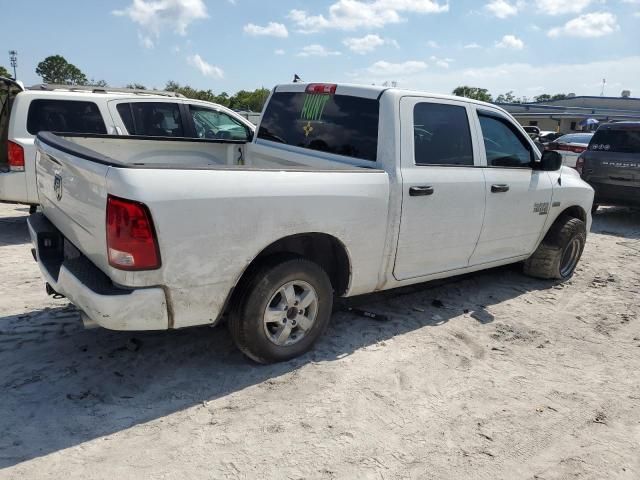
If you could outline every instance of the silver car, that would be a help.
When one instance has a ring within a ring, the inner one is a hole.
[[[581,153],[586,150],[593,135],[593,133],[574,133],[570,134],[567,134],[560,137],[546,146],[546,150],[551,150],[556,151],[562,155],[563,161],[563,165],[575,168],[577,159]]]

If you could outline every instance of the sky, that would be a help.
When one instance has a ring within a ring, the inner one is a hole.
[[[0,0],[4,20],[0,33],[0,65],[9,68],[8,49],[18,50],[18,78],[28,85],[42,81],[35,73],[36,64],[49,55],[59,54],[80,68],[89,78],[106,80],[112,87],[134,82],[161,89],[169,80],[220,93],[287,83],[297,74],[304,80],[376,84],[395,81],[401,87],[448,94],[458,85],[487,88],[494,96],[509,91],[529,99],[542,93],[574,93],[578,95],[600,95],[605,78],[605,95],[619,96],[622,90],[631,90],[632,96],[640,97],[640,0],[243,0],[122,0],[98,1]]]

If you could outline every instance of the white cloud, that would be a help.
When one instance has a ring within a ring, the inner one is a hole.
[[[400,13],[416,13],[425,14],[446,12],[450,9],[448,3],[441,3],[437,0],[374,0],[370,1],[358,0],[338,0],[331,5],[327,17],[323,14],[311,15],[307,11],[294,9],[290,11],[288,18],[293,21],[301,32],[309,33],[329,29],[352,30],[360,28],[379,28],[390,23],[398,23],[404,20]]]
[[[426,44],[428,47],[436,49],[441,47],[439,45],[436,41],[432,40],[428,40]]]
[[[608,12],[597,12],[582,15],[566,22],[564,26],[551,29],[548,33],[548,36],[553,38],[563,36],[569,36],[585,38],[593,38],[600,37],[611,34],[620,29],[615,15]]]
[[[331,51],[327,49],[323,46],[318,44],[314,44],[303,47],[302,50],[296,56],[304,57],[317,56],[322,57],[342,55],[339,51]]]
[[[536,0],[536,5],[539,12],[545,14],[554,16],[559,15],[575,13],[580,13],[593,2],[590,0]]]
[[[518,5],[513,4],[506,0],[492,0],[483,7],[496,17],[503,19],[518,14]]]
[[[477,49],[482,47],[478,44],[474,42],[467,44],[462,47],[465,49]]]
[[[150,36],[142,34],[143,33],[138,32],[138,39],[140,44],[145,48],[149,49],[154,48],[155,45],[153,40]]]
[[[376,34],[369,34],[359,38],[348,38],[343,40],[343,44],[349,48],[352,51],[359,54],[364,54],[372,52],[378,47],[386,44],[395,46],[397,48],[398,46],[397,41],[390,39],[384,39]]]
[[[266,26],[261,26],[250,23],[244,26],[243,30],[246,33],[253,36],[271,36],[281,38],[287,38],[289,34],[286,26],[280,23],[273,22],[269,22]]]
[[[426,63],[422,61],[407,61],[400,63],[393,63],[385,61],[379,61],[367,68],[367,72],[375,76],[402,75],[409,75],[424,71],[427,67]]]
[[[274,52],[275,55],[285,55],[285,53],[286,53],[284,49],[276,49]]]
[[[502,37],[501,41],[496,42],[496,47],[500,48],[504,48],[516,50],[522,50],[524,47],[524,42],[516,36],[512,35],[506,35]]]
[[[454,60],[450,58],[440,58],[435,56],[431,56],[430,59],[436,66],[447,69]]]
[[[187,57],[188,64],[200,71],[203,75],[208,77],[220,79],[224,77],[224,73],[222,69],[216,66],[207,63],[199,54],[195,54]]]
[[[380,68],[381,72],[370,68],[354,71],[350,77],[350,81],[366,84],[392,79],[400,82],[405,88],[415,88],[436,93],[449,93],[459,85],[477,85],[487,89],[495,95],[502,92],[513,91],[516,96],[529,95],[528,88],[541,87],[543,92],[574,92],[578,95],[599,95],[602,78],[607,77],[607,85],[621,83],[620,89],[628,89],[634,92],[640,92],[640,55],[601,61],[572,63],[565,61],[558,64],[520,63],[495,64],[480,68],[423,69],[411,74],[400,67],[393,70],[393,75],[384,75],[385,68]],[[576,78],[590,86],[582,88],[580,83],[576,83]]]
[[[534,7],[537,13],[545,15],[555,16],[559,15],[580,13],[591,4],[594,3],[594,0],[532,0],[528,2],[524,0],[492,0],[485,4],[484,9],[496,17],[502,19],[514,16],[521,12],[529,12],[528,8]],[[607,0],[600,0],[604,4]]]
[[[182,36],[186,35],[189,25],[197,20],[208,18],[207,8],[203,0],[133,0],[131,5],[121,10],[113,10],[113,14],[119,16],[125,16],[140,26],[148,40],[145,44],[153,43],[151,37],[158,38],[161,32],[166,29]]]

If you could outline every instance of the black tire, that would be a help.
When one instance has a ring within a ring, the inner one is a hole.
[[[596,213],[599,207],[599,205],[594,203],[592,206],[591,211],[592,215]]]
[[[524,264],[524,273],[537,278],[567,280],[572,276],[583,252],[586,241],[586,226],[582,220],[563,215],[553,225],[535,252]]]
[[[244,354],[256,362],[265,364],[289,360],[308,351],[327,329],[331,317],[333,301],[333,291],[329,277],[323,269],[311,261],[301,258],[281,258],[268,261],[256,269],[240,288],[230,312],[228,322],[230,331],[235,343]],[[302,281],[312,286],[317,296],[317,312],[312,326],[297,343],[290,345],[278,345],[272,342],[265,331],[264,314],[271,299],[282,286],[293,281]]]

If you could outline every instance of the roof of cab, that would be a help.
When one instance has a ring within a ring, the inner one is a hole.
[[[491,108],[497,110],[501,111],[510,116],[504,109],[493,104],[459,96],[432,93],[419,90],[373,85],[354,84],[329,82],[300,82],[296,83],[279,84],[275,87],[274,92],[303,92],[310,84],[318,84],[337,85],[336,94],[355,96],[360,96],[366,98],[378,98],[385,94],[393,95],[397,97],[416,96],[445,100],[462,101]]]

